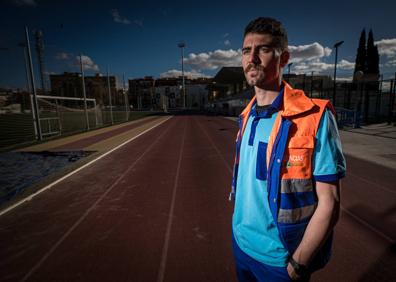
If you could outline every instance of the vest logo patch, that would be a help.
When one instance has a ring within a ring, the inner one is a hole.
[[[292,167],[293,166],[303,166],[304,164],[304,159],[305,159],[303,155],[290,155],[287,162],[285,166],[288,168]]]
[[[302,155],[290,155],[289,158],[289,162],[303,162],[304,160],[304,156]]]
[[[293,166],[303,166],[303,163],[301,162],[292,162],[288,161],[286,165],[287,168],[289,168]]]

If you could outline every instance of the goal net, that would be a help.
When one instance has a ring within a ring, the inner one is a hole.
[[[56,135],[72,133],[85,130],[88,128],[94,128],[98,126],[98,110],[95,99],[89,98],[86,99],[86,106],[83,98],[54,96],[37,95],[37,100],[39,112],[39,116],[38,117],[40,121],[41,131],[43,137],[47,137]],[[86,124],[88,119],[88,125]]]

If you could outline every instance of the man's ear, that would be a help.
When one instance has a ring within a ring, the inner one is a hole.
[[[285,50],[281,53],[280,58],[280,65],[282,68],[286,66],[289,60],[290,56],[290,54],[288,50]]]

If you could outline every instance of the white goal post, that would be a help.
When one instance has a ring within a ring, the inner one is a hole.
[[[37,117],[41,127],[41,136],[46,137],[57,135],[61,135],[63,133],[79,131],[90,128],[89,124],[90,122],[94,123],[94,127],[98,127],[98,119],[96,99],[92,98],[64,97],[64,96],[37,95],[38,107],[39,112]]]

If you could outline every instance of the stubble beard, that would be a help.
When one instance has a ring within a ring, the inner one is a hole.
[[[264,68],[262,66],[258,65],[249,64],[245,69],[244,71],[247,82],[250,86],[258,86],[264,82],[265,78]],[[254,77],[250,77],[249,72],[252,68],[253,69],[257,72]]]

